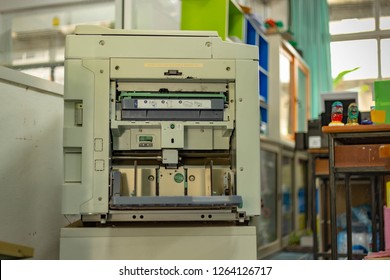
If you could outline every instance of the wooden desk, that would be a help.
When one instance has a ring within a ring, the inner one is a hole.
[[[0,259],[4,260],[9,259],[18,259],[29,258],[33,257],[34,253],[34,249],[33,248],[17,244],[1,241],[0,242]]]
[[[390,144],[390,125],[361,125],[357,126],[342,126],[332,127],[326,126],[322,127],[323,133],[328,133],[329,149],[329,177],[330,199],[331,239],[331,255],[332,259],[338,259],[337,244],[336,189],[336,179],[339,174],[345,175],[346,199],[347,235],[347,253],[348,259],[352,259],[352,251],[351,198],[351,190],[349,182],[351,175],[363,175],[371,178],[372,226],[373,252],[377,250],[377,233],[376,218],[379,218],[380,249],[383,249],[383,200],[382,198],[383,176],[390,174],[390,160],[381,156],[380,150],[384,147]]]

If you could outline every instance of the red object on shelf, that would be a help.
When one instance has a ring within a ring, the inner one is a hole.
[[[276,27],[276,22],[272,19],[268,19],[264,22],[270,27]]]

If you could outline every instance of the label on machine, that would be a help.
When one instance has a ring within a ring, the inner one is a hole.
[[[211,100],[197,99],[183,99],[185,100],[177,99],[136,99],[134,103],[134,108],[147,109],[203,109],[210,109],[212,108],[211,104]]]

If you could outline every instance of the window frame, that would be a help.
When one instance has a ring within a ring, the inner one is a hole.
[[[382,73],[381,44],[381,39],[390,39],[390,29],[386,30],[380,30],[380,0],[373,0],[373,4],[375,27],[374,31],[361,32],[355,33],[330,35],[330,41],[333,42],[350,41],[357,40],[372,39],[376,40],[377,44],[377,55],[378,53],[377,59],[378,75],[377,79],[383,79]],[[389,76],[385,79],[390,78]]]

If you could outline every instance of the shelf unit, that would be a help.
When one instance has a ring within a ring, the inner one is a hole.
[[[239,6],[234,1],[226,0],[182,0],[181,30],[192,30],[217,31],[219,36],[224,40],[230,38],[234,41],[243,41],[244,37],[244,15]]]
[[[268,127],[268,74],[269,48],[268,41],[261,29],[261,25],[254,19],[250,16],[246,16],[245,19],[245,42],[248,44],[257,46],[259,51],[259,93],[260,119],[261,124],[260,129],[261,134],[267,135]]]

